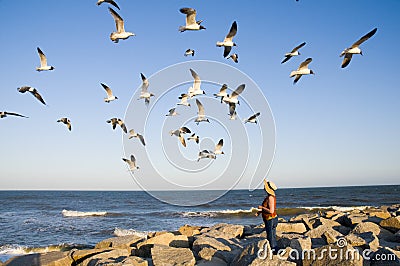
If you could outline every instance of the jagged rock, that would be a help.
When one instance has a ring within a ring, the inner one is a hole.
[[[375,223],[369,222],[362,222],[355,226],[355,227],[352,231],[352,233],[358,234],[366,232],[371,232],[375,234],[375,235],[379,235],[381,228],[377,225]]]
[[[183,235],[188,236],[192,236],[200,234],[201,227],[200,226],[196,226],[184,225],[185,226],[181,226],[178,231]]]
[[[307,253],[305,253],[302,262],[302,266],[335,266],[339,265],[344,266],[363,266],[363,258],[361,254],[359,254],[357,250],[350,246],[346,246],[340,249],[336,244],[330,244],[332,245],[327,245],[311,250]],[[328,255],[332,253],[332,256]]]
[[[295,249],[301,252],[302,250],[307,249],[311,249],[311,238],[307,236],[297,235],[299,236],[295,237],[289,236],[280,238],[277,243],[279,248],[281,249],[285,249],[287,247],[291,247],[289,248]]]
[[[330,227],[341,226],[341,224],[339,222],[332,220],[321,217],[316,219],[315,220],[315,221],[313,225],[314,228],[319,227],[317,226],[324,225]]]
[[[397,217],[392,217],[381,221],[380,224],[382,227],[391,231],[394,233],[396,233],[399,229],[400,231],[400,216],[395,216]]]
[[[149,265],[148,261],[142,258],[134,256],[130,256],[122,261],[121,264],[125,266],[147,266]]]
[[[217,251],[216,249],[209,247],[205,247],[201,249],[198,253],[198,257],[204,260],[211,260],[213,256],[214,256]]]
[[[155,245],[161,245],[179,248],[188,248],[189,246],[189,241],[187,236],[181,235],[175,235],[172,233],[163,233],[165,234],[158,235],[154,237],[150,238],[145,241],[141,242],[137,244],[137,248],[136,250],[132,250],[132,255],[133,255],[141,257],[150,257],[151,255],[151,248]]]
[[[196,266],[226,266],[228,265],[225,261],[221,259],[216,257],[212,257],[211,260],[201,260],[198,262],[197,262]]]
[[[243,237],[251,236],[253,235],[260,234],[265,231],[265,227],[264,224],[260,226],[253,226],[245,225],[244,228]]]
[[[358,224],[362,222],[364,222],[368,220],[368,216],[363,214],[349,214],[351,215],[347,215],[347,219],[348,218],[350,222],[348,226],[350,227],[354,227]]]
[[[97,249],[108,248],[110,247],[115,248],[128,248],[132,247],[138,243],[139,242],[145,240],[143,239],[145,238],[134,235],[126,235],[128,236],[123,236],[110,238],[103,240],[96,244],[95,248]]]
[[[337,238],[341,236],[342,236],[339,232],[333,229],[329,226],[325,225],[321,225],[305,233],[305,236],[309,236],[311,239],[312,243],[312,247],[317,247],[322,246],[328,244],[325,238],[323,237],[324,233],[329,232],[331,237],[333,237]]]
[[[381,219],[387,219],[391,217],[391,216],[390,212],[386,211],[379,210],[375,211],[367,212],[367,214],[371,217],[377,217]]]
[[[326,242],[328,244],[334,244],[336,243],[338,238],[342,236],[340,233],[333,230],[328,230],[323,233],[322,237]]]
[[[181,266],[194,266],[196,261],[194,256],[192,252],[189,248],[177,248],[159,245],[155,245],[151,250],[151,255],[154,266],[164,266],[168,265],[174,266],[172,265]]]
[[[70,253],[71,258],[77,263],[79,263],[91,257],[101,253],[110,251],[113,249],[109,248],[105,248],[97,249],[96,248],[94,249],[74,250],[73,249]]]
[[[350,245],[354,247],[359,247],[363,249],[367,248],[373,250],[377,250],[377,249],[379,245],[379,241],[375,234],[371,232],[363,232],[365,233],[355,234],[352,233],[348,235],[345,238]]]
[[[341,212],[337,211],[326,211],[325,214],[325,218],[329,219],[336,215],[341,214]]]
[[[244,230],[244,226],[242,225],[237,225],[222,223],[221,223],[208,228],[201,230],[201,233],[207,236],[217,238],[229,239],[234,238],[238,238],[242,237]]]
[[[69,256],[69,252],[53,251],[52,252],[37,254],[31,254],[20,256],[13,257],[8,260],[4,263],[4,266],[61,266],[70,266],[73,262],[72,258]]]
[[[103,252],[90,257],[84,260],[78,265],[83,266],[97,266],[111,264],[120,263],[125,259],[130,256],[130,252],[126,249],[111,249],[113,250]]]
[[[307,231],[306,227],[305,227],[304,223],[278,223],[277,228],[276,227],[277,232],[293,233],[297,233],[301,234]]]
[[[260,241],[250,244],[244,247],[241,251],[233,260],[229,265],[236,266],[246,266],[250,265],[254,266],[265,265],[296,265],[296,263],[290,262],[283,259],[279,259],[278,256],[273,256],[270,249],[269,245],[268,240],[265,239]]]
[[[398,251],[397,252],[389,248],[385,247],[379,249],[370,256],[370,264],[371,266],[380,265],[386,265],[391,266],[400,265],[400,255]],[[385,258],[385,260],[382,259]]]

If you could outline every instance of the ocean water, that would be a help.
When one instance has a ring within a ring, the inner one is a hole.
[[[153,231],[168,230],[176,230],[184,224],[209,226],[221,222],[241,224],[262,224],[261,218],[254,216],[257,206],[261,204],[266,194],[262,189],[250,192],[246,190],[232,190],[217,200],[200,206],[184,207],[164,203],[141,191],[0,191],[0,260],[4,261],[12,256],[32,252],[39,252],[47,250],[58,250],[76,245],[93,245],[99,241],[110,237],[131,234],[146,234]],[[400,185],[390,186],[331,187],[325,188],[294,188],[277,190],[277,200],[278,216],[288,218],[297,214],[329,209],[348,210],[355,206],[362,208],[369,206],[380,206],[400,203]],[[165,192],[173,198],[179,198],[183,202],[188,201],[192,203],[194,199],[216,191],[197,191],[185,192]]]

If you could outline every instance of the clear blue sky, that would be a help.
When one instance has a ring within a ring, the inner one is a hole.
[[[399,184],[400,159],[400,93],[397,72],[400,55],[396,49],[400,39],[400,2],[396,0],[378,1],[314,1],[310,0],[290,1],[194,1],[137,1],[119,0],[120,14],[125,19],[125,29],[138,35],[116,44],[110,42],[109,35],[116,28],[106,5],[96,6],[96,0],[44,1],[0,0],[1,46],[0,80],[1,86],[0,111],[17,112],[31,117],[27,119],[10,117],[0,120],[0,162],[1,189],[138,189],[121,160],[123,150],[120,130],[112,131],[105,121],[112,117],[123,117],[133,94],[140,85],[140,71],[149,76],[171,65],[191,60],[182,55],[189,46],[197,51],[194,59],[222,62],[238,68],[258,84],[267,99],[273,113],[276,129],[276,152],[269,176],[281,187],[335,186],[381,184]],[[215,47],[215,43],[222,40],[234,20],[238,23],[237,46],[233,50],[239,54],[239,65],[222,58],[222,48]],[[355,55],[347,69],[341,69],[340,52],[376,26],[377,34],[361,46],[364,56]],[[182,7],[194,7],[197,11],[197,19],[204,19],[205,31],[179,33],[177,28],[184,23],[184,15],[177,10]],[[308,57],[314,58],[310,66],[317,75],[304,77],[294,86],[288,74]],[[25,85],[36,87],[50,107],[43,106],[31,96],[18,93],[16,88]],[[40,47],[48,57],[48,64],[55,66],[55,71],[38,73],[34,69],[40,63],[35,47]],[[301,49],[301,55],[281,66],[284,53],[304,41],[308,44]],[[107,83],[120,99],[108,105],[102,101],[105,94],[99,82]],[[55,121],[65,115],[73,121],[73,131],[69,132]],[[171,106],[166,104],[158,108],[167,111]],[[142,172],[143,178],[153,179]]]

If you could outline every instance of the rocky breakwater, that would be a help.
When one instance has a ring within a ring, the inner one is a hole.
[[[278,254],[272,254],[266,236],[263,224],[250,226],[227,224],[217,224],[211,227],[206,227],[185,225],[173,232],[153,232],[146,237],[131,235],[106,239],[100,242],[94,247],[90,249],[72,250],[63,252],[57,251],[39,254],[30,254],[12,258],[3,264],[9,266],[18,265],[65,266],[69,265],[84,266],[109,265],[156,265],[204,265],[216,266],[231,265],[341,265],[400,265],[400,205],[393,205],[376,208],[356,209],[346,212],[330,210],[317,214],[304,214],[293,217],[287,221],[280,219],[277,229],[277,236],[279,249]]]

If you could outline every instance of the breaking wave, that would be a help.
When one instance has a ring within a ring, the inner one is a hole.
[[[65,210],[65,208],[62,212],[62,215],[65,217],[78,217],[95,216],[104,216],[108,214],[106,211],[100,211],[94,212],[96,211],[90,212],[86,212],[70,210]]]

